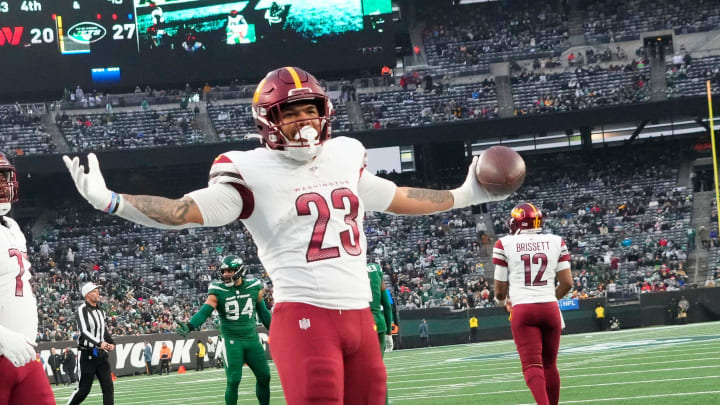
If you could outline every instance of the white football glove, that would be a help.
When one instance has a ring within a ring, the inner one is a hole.
[[[506,199],[509,195],[500,195],[491,193],[480,186],[475,175],[478,156],[474,156],[468,170],[468,173],[464,182],[460,187],[450,191],[454,197],[453,209],[462,208],[492,201],[498,201]]]
[[[118,200],[118,196],[107,188],[102,174],[100,170],[97,158],[93,152],[87,155],[89,171],[85,174],[85,168],[80,163],[79,157],[75,157],[71,159],[65,155],[63,159],[75,183],[77,189],[82,196],[96,209],[107,212],[114,212]]]
[[[390,352],[393,350],[394,346],[394,344],[393,339],[391,335],[386,335],[385,338],[385,352]]]
[[[36,359],[36,354],[34,349],[35,343],[27,341],[26,337],[20,333],[8,329],[4,327],[0,326],[0,355],[5,357],[16,367],[20,367]]]

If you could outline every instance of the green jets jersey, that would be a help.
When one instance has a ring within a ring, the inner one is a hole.
[[[386,332],[385,320],[381,303],[381,284],[383,280],[383,273],[379,264],[375,263],[371,263],[367,265],[368,276],[370,281],[370,286],[372,293],[372,300],[370,303],[370,308],[374,318],[378,333]]]
[[[221,281],[214,281],[209,285],[208,295],[215,295],[217,298],[217,309],[219,316],[222,336],[240,339],[258,339],[256,324],[256,308],[258,296],[263,287],[261,280],[244,280],[240,286],[226,287]]]

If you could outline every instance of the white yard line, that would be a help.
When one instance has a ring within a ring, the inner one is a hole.
[[[684,396],[703,395],[716,394],[720,394],[720,391],[705,391],[703,392],[672,393],[662,394],[649,395],[626,397],[606,398],[582,400],[560,401],[561,404],[579,403],[598,402],[616,401],[625,400],[643,399],[654,398],[658,398]],[[536,405],[533,403],[529,404],[515,404],[518,405]]]
[[[650,373],[669,371],[715,368],[720,368],[720,363],[719,365],[703,366],[668,368],[644,370],[620,371],[615,371],[607,373],[597,374],[599,373],[576,375],[571,375],[561,374],[562,379],[586,377],[593,377],[607,375],[627,374]],[[425,383],[434,381],[451,380],[456,381],[461,379],[472,378],[495,377],[497,373],[490,374],[468,375],[429,379],[418,379],[399,381],[388,381],[388,385],[421,382],[425,382]],[[522,375],[522,372],[518,371],[516,372],[505,373],[505,375]],[[581,371],[588,369],[597,368],[595,367],[586,367],[578,370]],[[708,360],[718,361],[715,359],[705,359]]]
[[[525,392],[529,392],[528,388],[526,387],[522,389],[506,390],[486,392],[465,393],[461,394],[450,394],[436,395],[438,396],[417,394],[404,395],[400,398],[391,398],[395,402],[410,400],[420,400],[428,398],[460,397],[467,396],[474,396],[493,395],[509,393]],[[561,389],[562,390],[603,386],[624,385],[665,382],[671,382],[687,380],[693,380],[715,378],[720,378],[720,375],[714,375],[712,376],[705,376],[681,378],[660,379],[639,381],[628,381],[608,383],[575,385],[573,386],[562,386]],[[393,389],[390,393],[406,389],[411,389],[417,391],[420,387],[407,387],[409,388]],[[525,383],[524,382],[523,378],[516,381]]]

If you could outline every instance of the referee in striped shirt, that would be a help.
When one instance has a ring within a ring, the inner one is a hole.
[[[78,341],[79,346],[80,372],[79,386],[72,394],[67,403],[69,405],[77,405],[83,402],[89,393],[95,376],[97,375],[103,393],[103,405],[114,405],[114,390],[111,373],[111,369],[107,353],[114,350],[115,346],[107,327],[104,313],[98,306],[101,300],[99,290],[100,286],[93,283],[87,283],[80,288],[85,302],[78,307],[76,315],[78,327],[80,334]]]

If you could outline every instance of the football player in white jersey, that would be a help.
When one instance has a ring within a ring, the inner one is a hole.
[[[228,16],[226,30],[226,40],[229,45],[250,43],[250,41],[247,37],[249,26],[243,15],[236,10],[232,10]]]
[[[29,281],[31,277],[25,237],[17,223],[7,215],[11,208],[12,203],[18,201],[18,182],[15,168],[4,153],[0,152],[0,405],[27,404],[54,405],[55,401],[48,379],[40,362],[36,361],[35,344],[38,326],[37,304]]]
[[[80,193],[95,208],[143,225],[164,229],[178,229],[203,226],[221,226],[240,219],[253,236],[260,259],[273,281],[275,305],[270,333],[274,358],[288,405],[309,404],[385,404],[386,375],[369,306],[371,294],[365,268],[366,248],[363,220],[366,210],[408,215],[429,214],[505,198],[491,194],[479,186],[474,174],[477,158],[472,161],[465,182],[457,189],[445,191],[400,187],[365,170],[367,155],[362,144],[349,137],[330,138],[330,119],[333,107],[317,79],[303,69],[286,67],[271,71],[259,84],[254,94],[252,108],[256,126],[263,136],[264,146],[248,151],[231,151],[217,156],[210,170],[209,186],[174,200],[155,196],[118,194],[107,189],[95,154],[88,154],[88,173],[77,158],[63,157]]]
[[[498,304],[512,307],[511,328],[520,358],[524,377],[538,405],[557,405],[559,400],[560,379],[557,367],[557,357],[560,341],[562,319],[557,301],[566,295],[572,285],[569,251],[559,236],[541,233],[543,217],[541,211],[529,202],[517,205],[512,211],[509,222],[510,234],[499,239],[494,246],[493,259],[495,266],[495,299]],[[556,277],[559,283],[556,288]]]

